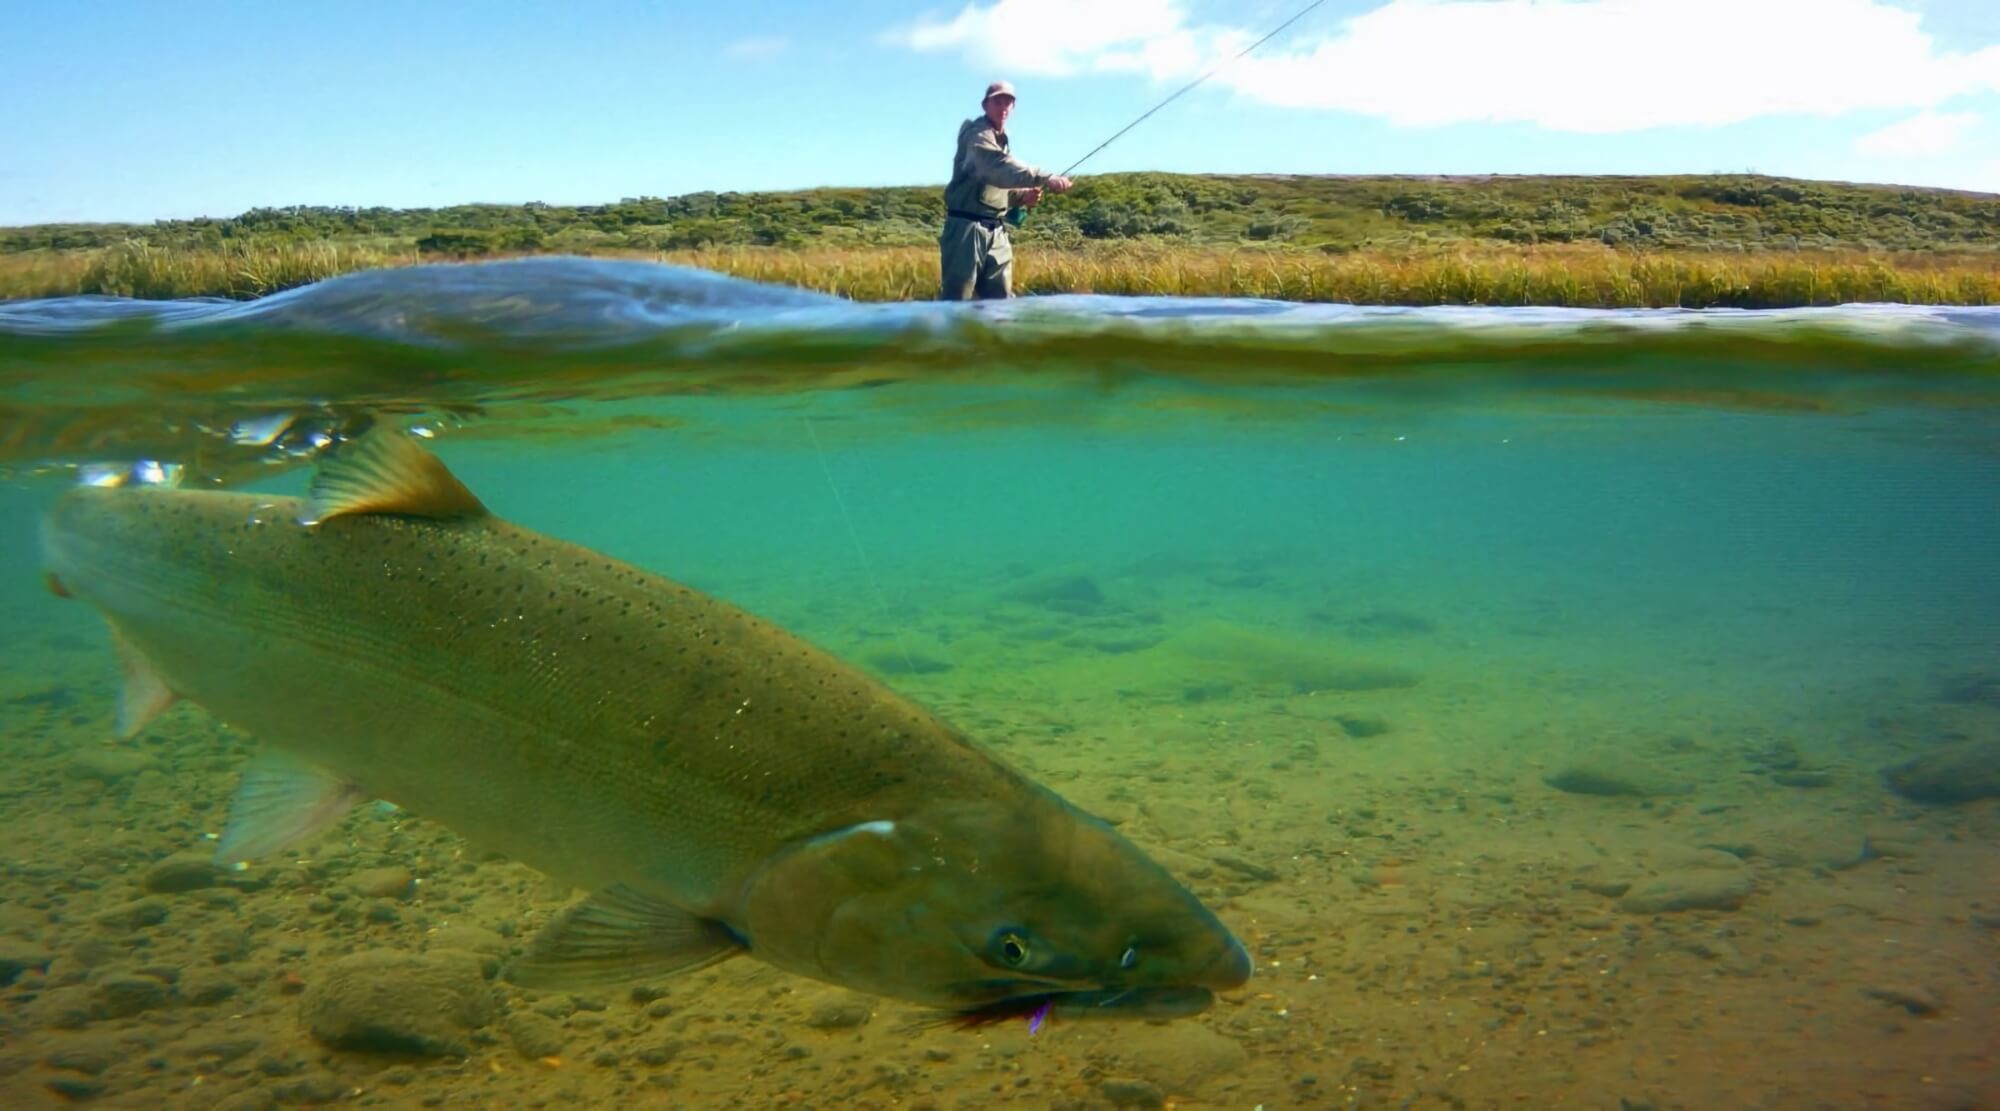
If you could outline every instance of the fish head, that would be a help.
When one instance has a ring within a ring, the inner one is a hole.
[[[946,1009],[972,1022],[1053,1007],[1066,1015],[1101,1017],[1167,1017],[1204,1010],[1216,991],[1239,987],[1250,977],[1251,961],[1242,944],[1189,890],[1108,825],[1045,793],[1027,808],[992,802],[937,804],[893,820],[864,821],[810,838],[769,863],[746,893],[744,921],[752,950],[764,960],[849,987]]]

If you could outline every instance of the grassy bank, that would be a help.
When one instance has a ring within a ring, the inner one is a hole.
[[[1869,252],[1848,250],[1734,252],[1632,250],[1598,244],[1405,246],[1336,251],[1265,245],[1241,246],[1113,241],[1064,246],[1023,244],[1018,252],[1016,289],[1029,294],[1078,293],[1255,297],[1391,305],[1483,304],[1600,307],[1787,307],[1877,300],[1925,304],[2000,304],[2000,253],[1976,251]],[[89,293],[148,298],[203,296],[251,299],[349,271],[410,264],[435,258],[407,245],[327,242],[236,243],[207,247],[164,247],[135,242],[91,250],[31,251],[0,255],[0,297],[17,298]],[[861,300],[908,300],[934,296],[938,257],[931,246],[854,246],[778,247],[734,246],[650,251],[599,249],[595,254],[698,266],[759,281],[811,288]]]
[[[1047,200],[1017,233],[1019,291],[1248,296],[1377,304],[1773,307],[1864,301],[2000,304],[2000,195],[1733,175],[1594,177],[1227,176],[1138,173],[1086,178],[1073,192]],[[428,261],[558,253],[657,259],[876,301],[931,297],[936,279],[935,236],[944,211],[935,186],[629,198],[601,205],[485,204],[433,209],[298,207],[256,209],[231,218],[0,228],[0,298],[96,293],[153,298],[195,296],[254,298],[347,271]]]

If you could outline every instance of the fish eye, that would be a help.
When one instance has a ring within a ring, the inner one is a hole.
[[[1020,931],[1012,929],[1003,929],[995,933],[990,947],[1001,964],[1017,969],[1027,963],[1031,952],[1028,940]]]

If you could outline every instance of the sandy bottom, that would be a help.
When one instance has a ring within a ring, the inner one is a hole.
[[[1420,597],[1343,607],[1341,591],[1290,581],[1286,567],[1157,567],[1083,579],[1048,570],[913,585],[886,619],[861,590],[822,590],[779,617],[889,677],[1157,855],[1239,931],[1259,961],[1253,984],[1200,1017],[1170,1023],[910,1030],[919,1012],[739,961],[635,991],[577,998],[488,986],[498,1004],[453,1056],[394,1055],[331,1050],[310,1034],[301,1007],[333,961],[354,951],[446,949],[503,957],[571,896],[518,864],[490,858],[419,815],[366,807],[298,859],[207,878],[160,867],[219,828],[248,742],[182,706],[130,743],[108,742],[114,667],[105,639],[70,608],[23,600],[3,613],[14,636],[0,687],[8,770],[0,801],[0,1104],[226,1107],[348,1102],[394,1106],[1225,1107],[2000,1107],[2000,805],[1918,806],[1885,791],[1876,770],[1940,739],[2000,734],[2000,707],[1938,700],[1936,684],[1968,661],[1794,615],[1666,612],[1643,653],[1583,604]],[[1847,644],[1839,674],[1800,670],[1800,654],[1745,648],[1782,618],[1798,642]],[[1580,795],[1546,782],[1580,762],[1642,794]],[[1634,893],[1708,892],[1709,909],[1649,909]]]

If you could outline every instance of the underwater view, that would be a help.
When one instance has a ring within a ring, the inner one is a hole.
[[[1428,309],[1073,295],[977,304],[868,304],[647,262],[545,258],[360,272],[249,303],[80,297],[0,303],[0,839],[0,1105],[169,1106],[1051,1108],[2000,1107],[2000,309],[1878,306],[1759,311]]]

